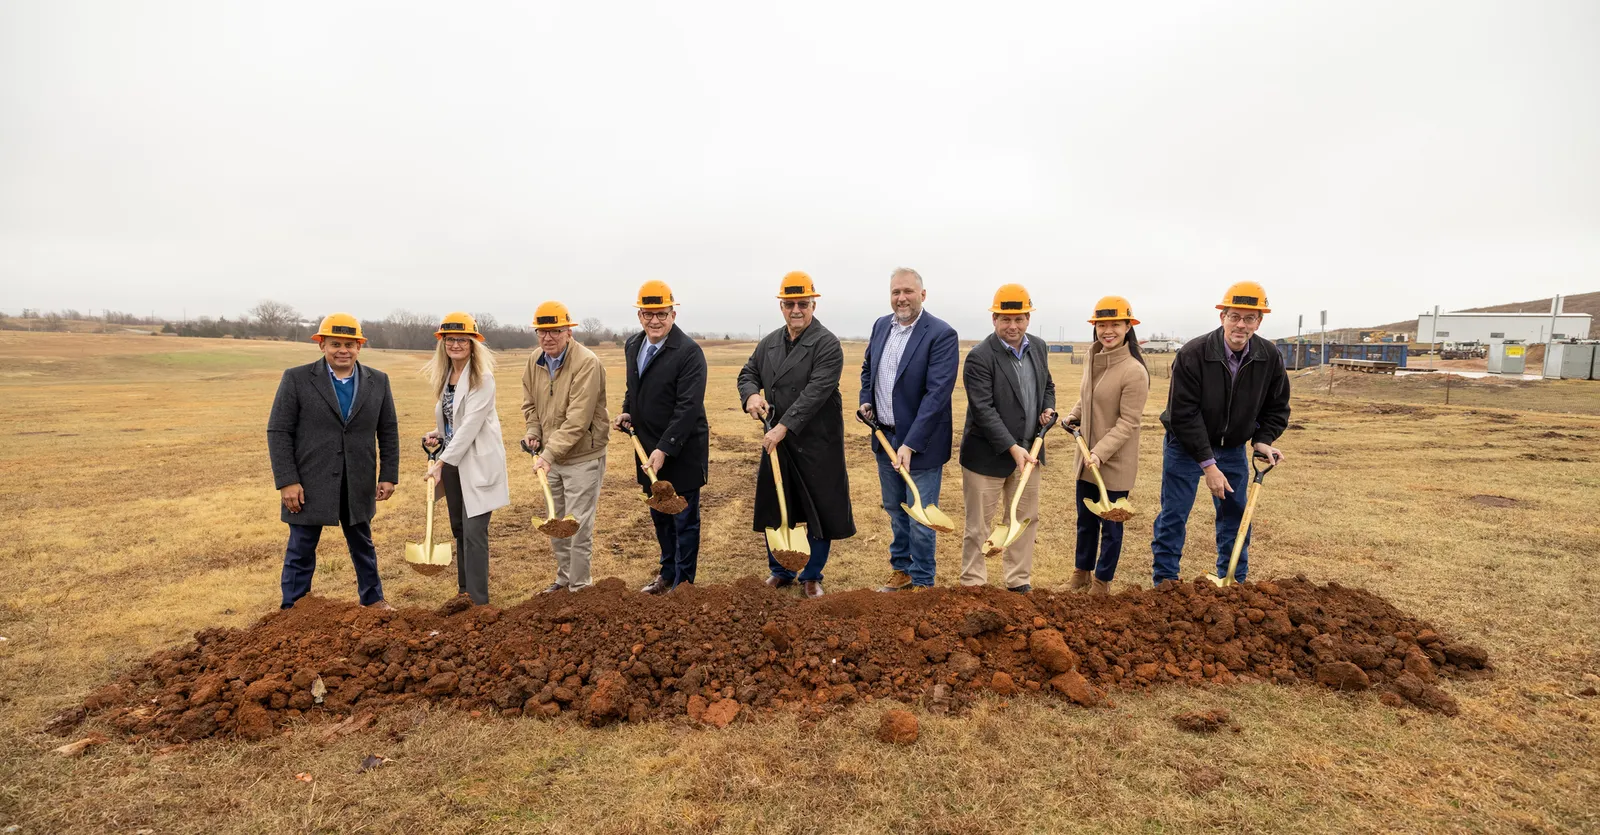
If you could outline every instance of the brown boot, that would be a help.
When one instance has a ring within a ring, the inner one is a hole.
[[[879,592],[892,592],[909,589],[913,584],[912,579],[908,573],[896,570],[891,573],[888,580],[883,586],[878,589]]]
[[[1094,577],[1089,592],[1090,596],[1110,596],[1110,583]]]
[[[1079,592],[1089,588],[1091,583],[1092,573],[1089,571],[1075,569],[1069,585],[1069,590],[1075,592]]]

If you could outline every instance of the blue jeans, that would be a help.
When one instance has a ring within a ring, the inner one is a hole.
[[[1160,510],[1155,520],[1151,547],[1153,555],[1153,578],[1156,586],[1167,579],[1179,579],[1180,561],[1185,542],[1187,519],[1193,506],[1198,486],[1204,478],[1202,469],[1169,433],[1164,440]],[[1215,532],[1218,557],[1214,576],[1221,577],[1225,574],[1244,511],[1250,478],[1248,444],[1232,448],[1213,450],[1217,465],[1233,489],[1223,500],[1212,499],[1216,513]],[[1242,583],[1247,575],[1249,537],[1247,533],[1234,578]]]
[[[935,584],[936,564],[935,550],[936,536],[933,530],[914,521],[899,505],[912,505],[911,492],[903,476],[890,464],[887,456],[880,452],[875,454],[878,470],[883,507],[889,515],[892,537],[889,548],[891,569],[907,573],[915,585],[930,586]],[[910,472],[924,505],[937,504],[942,484],[942,468],[929,468]]]
[[[1088,509],[1083,503],[1086,498],[1097,503],[1100,499],[1099,487],[1095,482],[1078,480],[1076,494],[1077,526],[1075,566],[1078,570],[1092,571],[1097,579],[1109,583],[1114,579],[1123,541],[1124,523],[1103,519]],[[1105,491],[1109,500],[1114,501],[1129,496],[1129,491],[1109,490]]]
[[[657,539],[661,550],[660,575],[667,588],[672,588],[681,583],[694,583],[700,539],[700,490],[696,490],[677,494],[687,501],[686,509],[672,516],[652,509],[650,515],[654,524]]]
[[[322,525],[291,525],[281,580],[282,599],[281,608],[289,608],[310,591],[316,562],[316,548],[323,530]],[[369,523],[341,525],[357,577],[359,598],[362,605],[369,605],[383,600],[383,593],[376,563],[376,555]]]
[[[822,581],[824,568],[827,562],[831,546],[831,540],[814,538],[808,535],[807,539],[811,550],[810,559],[798,576],[799,581]],[[769,547],[767,553],[770,573],[781,580],[790,581],[797,579],[795,572],[786,569],[776,561]]]

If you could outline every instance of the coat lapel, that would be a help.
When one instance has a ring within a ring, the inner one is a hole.
[[[908,367],[913,356],[926,336],[929,329],[926,324],[919,321],[918,326],[914,328],[910,337],[902,352],[898,362],[895,378],[897,382]]]
[[[993,347],[998,365],[1000,369],[1000,374],[1010,385],[1019,404],[1023,401],[1020,380],[1008,357],[1011,356],[1009,347],[996,335],[992,335]]]
[[[789,352],[787,356],[783,358],[774,379],[779,379],[810,353],[811,346],[817,338],[817,333],[814,329],[817,323],[813,320],[813,323]],[[779,333],[775,348],[780,357],[783,351],[782,341],[785,337],[784,333]]]
[[[318,360],[310,366],[313,387],[319,391],[337,419],[343,422],[343,418],[325,360]]]
[[[366,402],[371,398],[371,372],[363,365],[358,363],[357,370],[360,375],[358,388],[349,418],[346,423],[353,422]],[[332,388],[331,380],[328,386]]]
[[[639,375],[640,379],[663,360],[663,355],[667,350],[676,347],[676,337],[679,332],[675,324],[662,342],[656,353]],[[647,335],[642,335],[639,342],[638,348],[632,361],[636,368],[640,353],[648,350],[649,343]]]

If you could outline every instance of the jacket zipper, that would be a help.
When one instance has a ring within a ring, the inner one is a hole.
[[[1225,408],[1224,423],[1221,436],[1222,447],[1227,448],[1226,439],[1227,433],[1230,427],[1232,402],[1236,388],[1238,376],[1242,375],[1247,358],[1241,360],[1239,370],[1231,376]],[[1224,356],[1224,370],[1227,371],[1227,358]],[[1224,336],[1224,347],[1227,351],[1226,339]]]

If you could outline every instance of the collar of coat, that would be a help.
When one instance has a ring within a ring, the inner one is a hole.
[[[1091,360],[1107,367],[1118,364],[1132,358],[1126,339],[1120,345],[1111,349],[1104,349],[1103,344],[1098,341],[1091,344],[1088,354]]]
[[[1204,359],[1209,362],[1225,362],[1232,351],[1226,344],[1223,327],[1219,327],[1206,336]],[[1267,351],[1277,351],[1274,345],[1258,335],[1253,334],[1247,344],[1247,352],[1241,363],[1241,368],[1250,363],[1266,360]]]
[[[1015,359],[1016,354],[1011,347],[995,333],[991,333],[986,340],[994,351]],[[1026,356],[1035,352],[1039,343],[1033,342],[1029,336],[1025,334],[1022,347],[1022,355]]]

